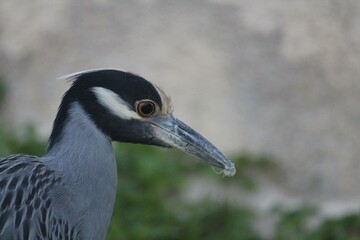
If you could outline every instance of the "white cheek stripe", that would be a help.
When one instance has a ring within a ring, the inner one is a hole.
[[[128,120],[133,119],[141,119],[141,117],[135,112],[130,109],[128,105],[119,95],[108,89],[107,89],[100,87],[93,87],[92,90],[96,96],[100,104],[102,105],[109,110],[115,115],[120,117],[120,118]]]

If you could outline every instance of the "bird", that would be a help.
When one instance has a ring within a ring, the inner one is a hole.
[[[168,148],[175,148],[218,168],[226,175],[233,176],[236,171],[234,164],[212,144],[198,133],[173,115],[173,106],[171,100],[161,88],[140,76],[129,72],[112,69],[97,69],[79,72],[63,77],[71,82],[71,86],[64,94],[56,116],[44,156],[40,157],[23,154],[14,154],[0,159],[0,240],[52,239],[97,240],[104,239],[109,225],[115,201],[117,178],[116,161],[112,147],[112,141],[151,145]]]

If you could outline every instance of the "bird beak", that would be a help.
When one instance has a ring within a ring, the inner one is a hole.
[[[173,116],[172,114],[168,114],[153,118],[149,121],[153,128],[157,140],[161,142],[167,146],[173,147],[205,162],[210,165],[223,169],[224,174],[229,176],[233,176],[236,172],[236,170],[233,163],[229,160],[211,143],[198,133],[181,121]]]

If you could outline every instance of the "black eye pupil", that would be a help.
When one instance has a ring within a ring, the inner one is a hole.
[[[141,111],[144,115],[148,115],[152,114],[153,110],[154,110],[154,106],[150,103],[145,103],[145,104],[141,106]]]
[[[155,104],[153,102],[149,101],[143,101],[138,104],[137,110],[140,116],[147,117],[152,115],[155,111]]]

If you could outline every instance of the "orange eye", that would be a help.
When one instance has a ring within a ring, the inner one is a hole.
[[[156,109],[156,106],[154,102],[150,100],[142,100],[144,101],[140,101],[137,105],[137,112],[140,116],[144,117],[148,117],[154,114]]]

